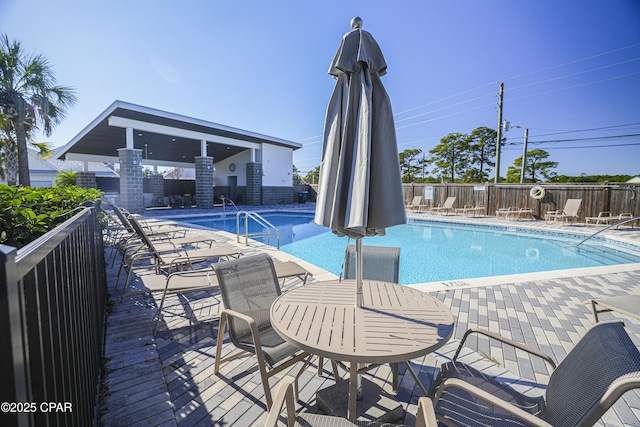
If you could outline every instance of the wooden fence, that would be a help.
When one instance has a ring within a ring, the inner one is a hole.
[[[98,389],[101,378],[107,292],[102,235],[97,223],[97,207],[86,207],[61,225],[21,249],[0,244],[0,353],[0,400],[3,406],[0,416],[0,426],[82,426],[95,425]]]
[[[608,212],[616,216],[622,213],[629,213],[633,216],[640,216],[640,184],[545,184],[541,185],[545,192],[544,197],[538,200],[532,197],[530,193],[535,184],[443,184],[403,184],[404,190],[405,204],[409,204],[414,196],[426,196],[431,199],[424,201],[427,207],[441,205],[447,197],[457,197],[454,207],[479,206],[484,207],[484,215],[495,215],[496,209],[512,207],[532,209],[536,217],[543,218],[545,213],[550,210],[561,210],[564,206],[567,199],[582,199],[579,217],[596,216],[601,212]]]
[[[530,193],[535,184],[494,184],[490,183],[476,184],[445,184],[403,184],[405,205],[409,205],[415,196],[428,197],[423,202],[427,208],[443,204],[447,197],[456,197],[455,208],[480,206],[484,208],[482,215],[494,216],[497,209],[511,207],[532,209],[536,218],[544,218],[545,213],[550,210],[561,210],[564,206],[567,199],[582,199],[579,215],[582,219],[587,216],[596,216],[601,212],[609,212],[615,216],[625,212],[635,216],[640,216],[640,184],[628,184],[624,183],[608,184],[541,184],[545,191],[544,197],[539,200],[532,197]],[[312,185],[305,184],[309,189],[311,201],[315,201],[315,195],[318,189],[318,184]]]

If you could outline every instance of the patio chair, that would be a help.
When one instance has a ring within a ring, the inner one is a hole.
[[[412,202],[404,207],[406,208],[406,209],[420,212],[425,205],[422,204],[423,200],[422,196],[414,196]]]
[[[270,315],[271,305],[281,293],[272,260],[266,253],[234,260],[218,263],[212,266],[216,274],[224,306],[220,319],[217,341],[214,373],[219,374],[220,364],[234,359],[248,352],[256,356],[264,391],[267,409],[271,408],[273,402],[268,379],[300,361],[310,357],[310,353],[302,352],[282,339],[271,326]],[[222,358],[222,350],[226,326],[232,343],[240,351]],[[297,378],[308,365],[310,360],[306,360],[304,365],[296,375],[296,392],[297,390]]]
[[[590,304],[592,311],[595,324],[599,322],[598,314],[601,313],[614,311],[636,319],[640,319],[640,295],[623,295],[625,296],[608,297],[588,300],[583,302],[586,304]]]
[[[399,283],[399,269],[400,247],[366,246],[362,245],[363,273],[363,280],[378,280],[395,283]],[[345,255],[343,267],[343,274],[340,275],[346,279],[355,279],[356,271],[356,245],[348,245]]]
[[[447,426],[458,425],[483,425],[500,426],[525,425],[548,426],[590,426],[597,422],[612,405],[628,391],[640,387],[640,353],[620,322],[597,323],[589,330],[556,368],[555,362],[545,354],[488,331],[473,328],[465,334],[453,359],[443,365],[429,392],[433,399],[437,420]],[[520,393],[503,381],[456,360],[468,336],[473,333],[479,333],[541,358],[553,368],[544,395],[534,397]]]
[[[377,280],[394,283],[399,283],[399,277],[400,247],[367,246],[362,245],[363,280]],[[343,266],[340,276],[352,280],[356,278],[356,245],[348,245],[345,254]],[[398,382],[398,363],[392,364],[393,380],[393,389],[396,390]],[[332,361],[334,376],[338,381],[338,373],[335,361]],[[319,372],[323,370],[324,360],[321,356],[318,363],[319,365]]]
[[[272,407],[269,412],[264,427],[275,427],[279,425],[278,420],[284,408],[286,407],[287,422],[287,426],[292,427],[296,426],[317,427],[356,427],[360,426],[373,427],[383,427],[387,426],[400,427],[404,427],[398,424],[380,423],[365,421],[353,421],[328,415],[314,414],[301,412],[296,416],[295,400],[294,393],[294,384],[292,379],[288,378],[282,380],[278,390]],[[430,399],[426,397],[421,397],[418,401],[418,412],[416,415],[415,427],[437,427],[437,421],[434,414],[433,405]]]
[[[453,210],[453,205],[456,201],[456,197],[448,197],[445,201],[443,205],[441,206],[432,207],[430,210],[432,212],[443,212],[448,213],[452,208]]]
[[[570,224],[574,224],[573,223],[578,217],[578,213],[582,200],[583,199],[567,199],[565,206],[562,210],[547,211],[545,215],[545,221],[548,222],[560,220],[563,220],[563,223],[570,219]]]

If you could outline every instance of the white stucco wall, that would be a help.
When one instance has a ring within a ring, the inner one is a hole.
[[[272,145],[263,144],[262,162],[263,166],[263,186],[285,187],[293,184],[292,180],[293,150],[289,148]]]
[[[250,161],[250,150],[247,150],[236,155],[219,162],[214,161],[216,169],[214,177],[214,186],[224,186],[228,185],[228,176],[237,176],[237,186],[246,186],[246,163]],[[230,166],[232,163],[236,166],[234,171],[230,171]]]
[[[262,150],[256,150],[255,162],[262,162],[263,168],[263,186],[292,186],[293,150],[289,148],[263,144]],[[214,161],[216,168],[214,180],[214,185],[219,186],[224,186],[228,185],[228,176],[237,176],[237,186],[246,186],[246,163],[251,161],[251,153],[249,149],[236,155],[219,162]],[[230,166],[232,162],[235,166],[235,170],[230,172]]]

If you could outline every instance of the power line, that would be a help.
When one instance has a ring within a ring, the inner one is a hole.
[[[579,149],[602,148],[616,147],[629,146],[636,146],[640,145],[640,141],[635,143],[621,144],[592,145],[578,146],[554,147],[548,148],[549,150],[572,149]],[[511,150],[516,150],[514,149],[521,150],[515,144],[504,147],[502,149]]]
[[[635,58],[630,60],[619,62],[617,63],[591,69],[553,78],[531,83],[513,88],[510,88],[511,91],[516,90],[532,86],[539,84],[545,83],[570,77],[574,77],[579,75],[601,70],[604,69],[613,67],[619,65],[621,65],[640,60],[640,58]]]
[[[549,67],[535,71],[518,75],[508,78],[500,79],[504,81],[520,78],[528,76],[534,74],[551,70],[569,65],[580,62],[618,52],[632,48],[640,46],[640,42],[635,44],[620,48],[598,54],[583,58],[575,60],[562,64],[554,66]]]

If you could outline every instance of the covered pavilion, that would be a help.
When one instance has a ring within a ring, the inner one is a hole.
[[[88,162],[100,162],[120,164],[120,205],[133,213],[144,211],[142,165],[154,166],[154,173],[151,178],[151,191],[155,197],[164,196],[163,176],[157,173],[157,166],[168,167],[194,168],[196,177],[195,203],[201,207],[213,206],[215,186],[226,186],[229,193],[234,194],[238,187],[243,187],[243,204],[254,205],[280,203],[292,203],[294,199],[292,168],[293,151],[303,146],[298,143],[134,104],[117,100],[104,111],[58,152],[58,158]],[[86,170],[78,173],[77,180],[79,186],[88,187],[95,186],[95,175]]]

